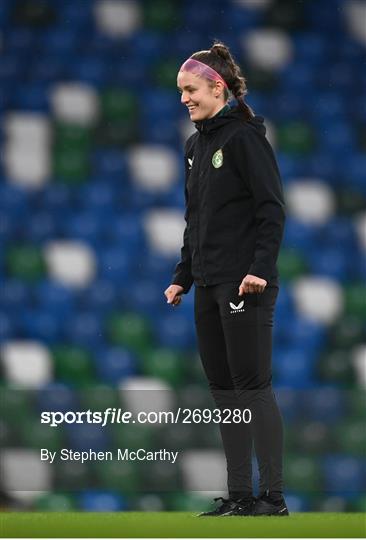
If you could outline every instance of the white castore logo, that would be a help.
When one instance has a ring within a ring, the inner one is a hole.
[[[242,309],[244,305],[244,300],[243,300],[236,306],[234,303],[230,302],[229,303],[229,304],[232,309],[233,310],[229,312],[231,313],[233,313],[244,312],[245,310],[246,309]]]
[[[189,158],[188,157],[189,169],[190,170],[191,168],[192,170],[193,162],[194,157],[191,158],[193,159]]]

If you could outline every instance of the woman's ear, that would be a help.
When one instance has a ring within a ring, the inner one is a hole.
[[[220,97],[224,90],[224,86],[221,81],[216,81],[215,92],[215,97],[218,98]]]

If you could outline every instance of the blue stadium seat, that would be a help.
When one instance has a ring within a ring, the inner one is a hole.
[[[330,43],[326,38],[327,37],[317,32],[313,32],[309,31],[293,32],[292,39],[296,57],[303,62],[319,67],[325,65],[333,49],[334,43]]]
[[[99,275],[102,279],[106,279],[117,285],[119,285],[123,280],[127,279],[131,276],[132,264],[132,260],[129,251],[129,247],[130,243],[124,245],[121,243],[120,245],[101,247],[98,253],[99,263]]]
[[[105,62],[103,58],[97,58],[93,56],[87,56],[83,57],[74,58],[69,70],[70,76],[77,80],[99,87],[108,82],[113,72],[110,65]]]
[[[63,412],[79,410],[78,405],[77,396],[73,389],[62,383],[55,382],[44,386],[42,389],[38,390],[35,396],[37,406],[39,411],[58,411]]]
[[[164,39],[162,33],[145,29],[136,31],[128,38],[128,46],[132,54],[138,58],[142,59],[144,61],[154,62],[160,59],[164,50]]]
[[[129,283],[125,290],[123,297],[124,302],[127,308],[136,310],[142,314],[148,315],[152,317],[163,310],[165,297],[162,293],[168,285],[167,283],[164,288],[160,285],[160,281],[157,280],[152,276],[144,278],[141,278],[133,280],[129,280]]]
[[[156,342],[163,346],[169,347],[176,350],[183,349],[189,349],[196,346],[196,339],[192,322],[191,317],[184,316],[184,314],[176,312],[172,313],[172,307],[166,304],[166,314],[163,315],[158,319],[153,320],[153,330]]]
[[[163,89],[151,90],[152,89],[145,90],[145,89],[140,92],[140,101],[139,105],[141,110],[142,116],[146,122],[156,122],[160,124],[160,121],[164,118],[174,117],[181,112],[182,105],[180,101],[179,96],[176,91]]]
[[[293,312],[292,317],[288,322],[287,333],[288,344],[291,344],[296,347],[298,345],[308,353],[317,352],[323,349],[326,344],[327,336],[327,329],[322,325],[312,320],[298,314],[295,317]]]
[[[122,380],[128,377],[135,375],[137,371],[137,360],[132,352],[126,349],[110,347],[112,348],[100,348],[95,355],[95,366],[98,377],[104,382],[109,384],[116,385]]]
[[[50,280],[45,279],[38,283],[34,288],[34,298],[37,306],[42,310],[48,311],[51,314],[58,316],[66,317],[70,315],[74,309],[75,305],[75,298],[72,289],[68,288]]]
[[[344,414],[346,410],[345,398],[344,391],[336,387],[329,386],[323,385],[325,386],[313,387],[303,393],[301,400],[301,409],[304,415],[308,417],[309,419],[327,423],[336,423]]]
[[[167,116],[160,119],[158,124],[154,119],[147,122],[144,117],[141,121],[140,130],[142,134],[142,142],[146,143],[171,145],[177,147],[181,144],[181,135],[178,129],[178,125],[175,116]]]
[[[40,82],[30,84],[29,83],[25,86],[20,86],[15,92],[13,96],[12,103],[14,108],[27,111],[44,112],[48,112],[49,108],[49,90],[48,85]]]
[[[173,38],[169,42],[169,48],[172,52],[179,60],[182,64],[192,53],[192,51],[195,51],[204,49],[206,44],[205,38],[200,31],[192,29],[193,28],[186,29],[180,26],[174,34]]]
[[[24,73],[24,69],[26,65],[24,59],[14,53],[7,52],[2,55],[0,66],[0,78],[1,84],[6,83],[18,81],[21,79],[21,74]]]
[[[314,225],[306,224],[297,220],[293,216],[288,216],[286,221],[286,225],[284,233],[283,244],[281,245],[288,247],[296,247],[296,249],[305,251],[306,252],[311,252],[316,238],[317,231],[317,227]]]
[[[50,312],[47,308],[39,309],[33,308],[26,306],[23,310],[19,317],[23,335],[29,339],[37,339],[49,344],[55,343],[62,337],[63,327],[62,315]]]
[[[129,179],[129,173],[127,155],[120,150],[112,148],[97,148],[93,153],[91,157],[91,164],[93,168],[95,176],[101,181],[109,181],[114,180],[118,182],[118,185],[127,183]]]
[[[74,451],[86,451],[91,450],[96,452],[110,450],[109,439],[107,432],[108,428],[96,423],[72,423],[64,425],[69,445]]]
[[[109,216],[111,212],[115,209],[116,203],[116,191],[114,186],[104,181],[89,182],[79,189],[77,196],[78,205],[83,209],[87,209],[95,213],[101,214],[105,217]]]
[[[29,73],[32,79],[32,80],[42,82],[55,82],[58,80],[62,80],[66,78],[68,60],[67,59],[67,55],[62,56],[57,53],[55,54],[43,55],[42,57],[34,59]]]
[[[66,54],[69,55],[76,50],[80,40],[80,35],[74,29],[70,29],[65,25],[58,28],[53,26],[52,29],[48,29],[41,33],[41,38],[40,38],[42,49],[50,53]]]
[[[176,257],[168,259],[149,249],[144,252],[144,264],[140,262],[138,263],[137,274],[139,278],[147,279],[151,279],[161,286],[165,283],[169,284],[175,266],[178,261]]]
[[[286,422],[293,422],[297,420],[299,412],[299,390],[294,388],[288,387],[276,382],[274,385],[274,390],[277,402],[281,412],[281,414],[284,418]],[[281,354],[279,351],[274,354]]]
[[[341,492],[345,494],[364,493],[366,488],[366,462],[364,458],[357,458],[345,455],[329,455],[324,457],[322,466],[324,478],[324,486],[326,491],[333,493]]]
[[[309,112],[311,112],[311,119],[313,124],[319,128],[330,128],[327,124],[328,121],[332,121],[336,118],[340,118],[344,117],[346,99],[335,90],[323,90],[312,94],[308,97],[310,106]]]
[[[295,118],[301,118],[306,111],[308,104],[300,97],[302,96],[291,91],[284,91],[274,95],[270,117],[274,120],[280,123],[291,121]],[[263,108],[260,108],[258,112],[262,114]],[[251,103],[249,98],[247,102]]]
[[[310,509],[310,502],[308,496],[302,493],[291,492],[285,491],[285,495],[286,503],[290,513],[303,512],[308,512]]]
[[[73,205],[73,200],[75,197],[75,193],[68,185],[53,183],[45,186],[38,193],[38,203],[44,210],[48,211],[52,214],[57,211],[61,211],[63,215],[63,220],[67,219],[64,213],[69,213]]]
[[[88,211],[84,211],[78,212],[70,216],[68,220],[64,222],[63,232],[68,239],[82,240],[95,247],[99,245],[102,241],[103,233],[103,218],[94,212]]]
[[[6,242],[10,242],[11,240],[15,241],[21,235],[22,229],[20,220],[16,216],[11,214],[6,208],[1,211],[0,230],[0,240],[5,243]]]
[[[53,240],[59,236],[61,229],[57,225],[57,216],[46,210],[32,214],[27,221],[27,228],[24,228],[24,235],[27,241],[31,243],[38,243]],[[66,219],[63,214],[63,219]]]
[[[88,287],[81,292],[80,292],[78,297],[81,308],[93,312],[101,313],[105,314],[113,308],[119,305],[118,289],[115,284],[108,279],[100,279],[95,281]]]
[[[115,512],[122,511],[127,509],[127,504],[123,497],[118,493],[98,491],[86,491],[80,495],[79,502],[81,510],[88,512]]]
[[[2,279],[2,284],[0,288],[0,308],[4,310],[6,313],[14,315],[26,306],[30,300],[30,292],[29,288],[25,283],[18,279],[12,278]]]
[[[352,155],[356,140],[356,135],[353,128],[345,121],[339,118],[328,123],[326,131],[319,130],[317,136],[319,147],[321,149],[334,153],[341,151],[345,155]]]
[[[321,276],[329,277],[337,281],[344,282],[349,279],[350,262],[346,251],[340,251],[339,248],[333,247],[328,247],[326,248],[320,248],[319,250],[315,250],[311,253],[308,253],[307,258],[308,267],[313,274]]]
[[[104,342],[104,332],[101,314],[86,310],[75,313],[68,318],[64,326],[65,338],[74,344],[89,347],[94,347]]]
[[[315,360],[313,351],[304,350],[299,343],[298,346],[289,346],[285,349],[283,348],[275,350],[273,356],[273,369],[276,379],[276,384],[286,386],[290,386],[294,388],[305,388],[311,386],[314,380],[314,362]]]
[[[146,59],[136,57],[130,58],[127,61],[124,59],[117,62],[113,66],[114,78],[115,83],[137,92],[147,83],[147,63]]]
[[[214,23],[217,23],[216,16],[218,8],[220,11],[220,19],[222,16],[222,23],[220,20],[220,31],[223,26],[226,31],[221,39],[226,43],[230,33],[232,37],[238,32],[241,34],[256,27],[261,22],[263,15],[260,10],[252,9],[248,9],[236,3],[230,3],[222,10],[220,10],[220,2],[216,3],[216,9],[213,14],[214,19]],[[238,61],[240,57],[240,50],[234,47],[232,50]],[[234,45],[230,43],[231,39],[228,43],[230,48]],[[236,46],[238,46],[238,41],[236,40]]]
[[[328,151],[320,150],[318,150],[310,155],[307,159],[307,168],[309,176],[316,178],[320,178],[326,181],[334,186],[341,182],[341,178],[339,176],[339,170],[337,166],[337,162],[334,155],[329,153]]]
[[[129,213],[125,212],[110,215],[108,219],[108,223],[105,224],[105,234],[109,242],[116,247],[120,247],[122,251],[127,251],[131,255],[135,253],[141,254],[144,249],[145,252],[145,235],[142,223],[142,219],[143,215],[138,212],[132,213],[130,208]]]
[[[280,77],[281,90],[289,93],[293,92],[295,93],[303,91],[309,92],[313,91],[316,74],[313,64],[308,64],[298,60],[289,64],[283,69],[281,71],[281,79]]]
[[[205,29],[210,28],[213,33],[218,24],[217,11],[218,5],[216,1],[200,3],[188,1],[184,3],[182,13],[182,25],[186,26],[194,31],[202,31]]]
[[[18,337],[18,330],[16,317],[15,314],[11,315],[1,307],[0,314],[0,343],[3,343],[9,340],[14,339]]]
[[[344,174],[348,181],[348,186],[356,188],[362,193],[366,196],[366,184],[365,180],[366,160],[366,155],[363,153],[354,151],[353,153],[346,153],[342,162],[342,169]]]
[[[35,44],[36,39],[37,37],[35,32],[28,28],[22,27],[14,27],[6,33],[6,43],[7,49],[11,51],[20,53],[23,51],[29,52]]]
[[[18,218],[24,216],[27,212],[29,207],[28,194],[25,190],[19,187],[6,182],[0,182],[0,209],[1,213],[4,210],[11,215]]]

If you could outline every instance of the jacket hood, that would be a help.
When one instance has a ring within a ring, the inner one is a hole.
[[[212,132],[216,130],[230,122],[239,120],[244,123],[248,123],[256,128],[262,135],[266,135],[266,128],[264,124],[264,117],[256,114],[253,118],[244,121],[242,117],[242,112],[235,109],[231,109],[223,114],[216,115],[211,118],[202,120],[195,122],[195,126],[198,131],[205,134]]]

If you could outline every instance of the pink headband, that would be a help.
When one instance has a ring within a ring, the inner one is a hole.
[[[199,76],[201,76],[214,81],[221,81],[226,88],[228,88],[227,84],[220,74],[208,65],[201,62],[192,58],[188,58],[182,65],[179,71],[185,71],[190,72]]]

